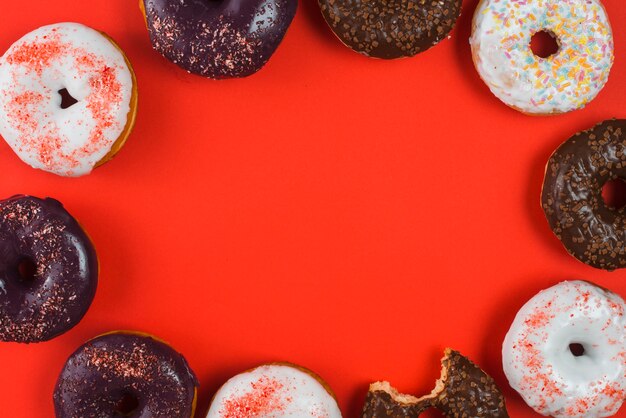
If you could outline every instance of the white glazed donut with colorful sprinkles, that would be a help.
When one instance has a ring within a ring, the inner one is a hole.
[[[517,315],[505,339],[503,346],[503,364],[505,373],[512,387],[519,392],[529,406],[542,415],[557,417],[606,417],[616,414],[626,396],[626,321],[624,317],[625,305],[623,299],[614,293],[584,281],[570,281],[561,283],[541,292],[524,305]]]
[[[64,176],[79,176],[87,174],[94,168],[112,157],[122,146],[133,126],[136,109],[136,84],[133,72],[125,56],[112,40],[98,31],[77,23],[60,23],[42,27],[29,33],[13,44],[0,59],[0,134],[23,161],[33,167]],[[74,104],[63,103],[63,91],[76,100]]]
[[[255,417],[272,418],[341,418],[341,413],[334,397],[320,378],[304,368],[284,363],[263,365],[233,377],[222,386],[215,395],[208,412],[207,418],[251,418]]]
[[[563,113],[581,108],[595,98],[607,82],[614,58],[614,47],[611,27],[605,9],[599,0],[482,0],[475,13],[470,41],[474,63],[481,77],[498,98],[511,107],[527,114],[541,115]],[[532,36],[538,32],[547,32],[555,38],[559,47],[556,53],[546,58],[536,57],[530,46]]]

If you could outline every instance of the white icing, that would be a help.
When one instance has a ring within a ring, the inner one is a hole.
[[[206,417],[208,418],[341,418],[341,413],[335,400],[328,392],[320,382],[309,374],[288,365],[264,365],[250,371],[242,373],[232,378],[222,386],[216,394]]]
[[[29,33],[13,44],[0,59],[0,133],[22,160],[33,167],[64,176],[78,176],[88,174],[99,161],[105,157],[122,133],[127,123],[133,87],[132,75],[123,55],[113,43],[99,32],[83,25],[75,23],[60,23],[42,27]],[[79,102],[66,109],[61,109],[61,97],[58,91],[64,88]]]
[[[596,97],[607,81],[614,60],[612,31],[604,8],[599,0],[482,0],[474,15],[473,31],[470,41],[475,65],[481,77],[497,97],[508,105],[528,114],[563,113],[583,107]],[[545,59],[534,55],[530,47],[531,36],[540,31],[552,32],[558,40],[560,47],[557,53]]]
[[[604,417],[614,415],[622,404],[626,394],[626,323],[624,317],[625,303],[619,296],[582,280],[561,283],[541,292],[524,305],[517,315],[505,339],[503,346],[503,364],[505,373],[512,387],[520,393],[528,405],[541,414],[556,417]],[[576,357],[569,348],[570,344],[581,344],[584,348],[584,355]]]

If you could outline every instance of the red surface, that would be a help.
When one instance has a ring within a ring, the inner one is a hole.
[[[626,271],[609,274],[589,268],[569,257],[549,229],[538,204],[544,166],[553,149],[572,134],[609,117],[626,117],[623,106],[626,84],[626,13],[621,0],[604,0],[615,30],[617,59],[607,87],[587,109],[559,117],[531,118],[509,109],[492,96],[473,68],[468,41],[475,0],[464,2],[463,15],[450,40],[415,58],[391,62],[363,58],[340,44],[325,25],[314,0],[304,0],[282,45],[262,72],[243,80],[211,81],[187,74],[152,51],[136,1],[108,0],[50,2],[38,1],[3,3],[0,51],[39,25],[72,19],[105,31],[118,41],[134,65],[139,81],[140,107],[136,129],[117,158],[83,179],[65,179],[31,169],[0,142],[0,196],[22,193],[59,198],[89,232],[98,247],[102,270],[98,296],[84,320],[70,332],[52,342],[35,345],[0,344],[0,417],[37,418],[53,416],[51,396],[56,377],[68,355],[82,342],[106,330],[139,329],[168,340],[186,356],[202,382],[198,417],[203,416],[212,393],[231,375],[262,362],[287,359],[318,371],[335,390],[346,417],[357,417],[369,381],[386,378],[406,392],[429,392],[439,372],[439,359],[445,345],[461,350],[495,376],[505,392],[512,417],[536,416],[508,386],[501,370],[500,343],[518,308],[536,292],[563,279],[586,278],[626,295]]]

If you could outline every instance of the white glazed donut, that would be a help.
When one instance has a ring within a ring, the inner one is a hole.
[[[287,364],[268,364],[240,374],[232,378],[223,385],[215,395],[206,418],[341,418],[341,414],[335,399],[320,379],[311,372],[301,368]]]
[[[563,113],[581,108],[594,99],[606,83],[614,60],[612,31],[605,9],[599,0],[482,0],[475,13],[472,34],[470,41],[474,63],[481,77],[498,98],[511,107],[528,114],[548,114]],[[555,54],[541,59],[533,53],[530,46],[532,36],[538,32],[548,32],[558,41],[559,49]]]
[[[503,348],[503,364],[505,373],[512,387],[520,393],[528,405],[541,414],[556,417],[604,417],[614,415],[623,403],[626,393],[626,322],[624,317],[625,303],[618,295],[587,282],[571,281],[561,283],[541,292],[524,305],[517,315],[504,341]]]
[[[123,53],[109,38],[97,31],[78,23],[60,23],[42,27],[29,33],[13,44],[0,59],[0,133],[22,160],[33,167],[64,176],[78,176],[88,174],[93,168],[112,156],[111,152],[119,149],[130,132],[134,122],[136,107],[136,89],[133,72]],[[72,106],[62,109],[62,97],[60,93],[64,88],[77,102]]]

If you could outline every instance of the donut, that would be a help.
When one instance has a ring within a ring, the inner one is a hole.
[[[26,343],[47,341],[71,329],[83,318],[94,298],[98,279],[98,262],[95,250],[89,238],[74,218],[65,210],[60,202],[50,198],[44,199],[19,195],[0,202],[0,341]]]
[[[167,59],[190,73],[214,79],[245,77],[254,74],[264,66],[279,46],[296,13],[298,0],[230,0],[217,2],[190,0],[140,0],[140,7],[145,17],[149,35],[153,48]]]
[[[407,0],[388,0],[374,1],[352,0],[318,0],[323,17],[337,37],[352,50],[368,57],[391,59],[413,56],[434,46],[449,35],[461,13],[462,0],[422,0],[418,2]]]
[[[603,185],[612,180],[626,177],[626,120],[609,120],[601,123],[590,129],[576,134],[565,142],[552,154],[547,165],[541,199],[542,207],[551,229],[571,255],[584,263],[596,268],[612,271],[626,266],[626,214],[624,210],[610,207],[606,204],[602,196]]]
[[[531,115],[544,115],[564,113],[581,108],[595,98],[607,82],[614,58],[614,47],[611,27],[603,5],[599,0],[481,0],[474,15],[472,34],[470,40],[474,64],[480,76],[496,97],[509,106],[523,113]],[[535,55],[530,47],[531,37],[540,32],[553,36],[558,46],[558,52],[545,58]]]
[[[504,371],[511,385],[536,412],[554,417],[577,417],[594,418],[614,415],[623,403],[626,393],[626,322],[624,318],[625,303],[618,295],[587,282],[579,281],[565,281],[541,292],[525,304],[518,313],[505,338],[502,351]]]
[[[0,59],[0,134],[21,159],[32,167],[63,176],[82,176],[108,161],[122,148],[134,125],[137,106],[137,89],[135,77],[129,61],[114,41],[106,35],[79,23],[59,23],[42,27],[29,33],[13,44]]]
[[[401,394],[386,381],[376,382],[370,385],[363,410],[362,418],[413,418],[418,417],[427,410],[435,408],[442,412],[446,417],[455,418],[461,417],[484,418],[508,418],[504,397],[492,378],[467,358],[456,351],[447,348],[442,359],[442,369],[441,376],[434,389],[430,394],[418,398],[411,395]]]
[[[235,376],[226,382],[217,392],[212,401],[206,417],[211,418],[247,418],[260,417],[283,418],[293,417],[306,418],[341,418],[341,414],[333,393],[327,384],[318,376],[309,370],[289,363],[272,363],[260,366]]]
[[[184,357],[165,343],[149,335],[130,331],[117,331],[94,338],[77,349],[68,359],[57,381],[53,396],[56,418],[115,417],[124,416],[162,418],[191,418],[194,414],[198,382]]]

